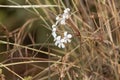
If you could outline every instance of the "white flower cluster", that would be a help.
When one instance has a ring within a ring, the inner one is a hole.
[[[69,14],[70,10],[71,9],[67,8],[64,10],[64,13],[59,15],[59,16],[56,17],[56,23],[52,25],[52,36],[54,37],[55,45],[59,47],[60,48],[65,48],[65,44],[69,42],[71,42],[71,40],[70,40],[72,37],[72,35],[67,33],[67,31],[64,32],[64,36],[62,37],[63,36],[58,36],[56,32],[57,30],[57,26],[60,22],[61,25],[65,25],[67,23],[64,21],[67,21],[65,20],[69,18]]]

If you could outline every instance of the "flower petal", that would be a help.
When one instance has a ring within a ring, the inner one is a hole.
[[[71,40],[70,39],[67,40],[70,44]]]
[[[61,42],[57,41],[55,43],[56,46],[60,44],[59,43]]]
[[[59,43],[58,47],[61,48],[61,45]]]
[[[53,28],[55,28],[57,26],[53,24],[52,27]]]
[[[61,38],[61,36],[57,36],[56,40],[60,40]]]
[[[56,20],[59,20],[61,18],[58,16],[57,15]]]
[[[61,48],[65,48],[65,45],[63,44],[61,44]]]
[[[67,36],[67,31],[64,32],[64,37]]]
[[[66,23],[65,24],[65,19],[62,19],[60,22],[61,25],[65,25]]]
[[[70,11],[70,9],[68,8],[65,9],[68,11]]]
[[[58,35],[54,32],[52,32],[52,35],[55,39],[57,36]]]
[[[56,28],[53,28],[52,31],[55,32],[56,30]]]
[[[72,38],[72,36],[73,35],[69,34],[68,33],[67,38]]]
[[[64,13],[68,13],[70,10],[71,9],[67,8],[64,10]]]

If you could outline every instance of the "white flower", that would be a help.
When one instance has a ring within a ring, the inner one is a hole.
[[[58,46],[60,48],[65,48],[64,41],[64,39],[61,39],[61,36],[57,36],[59,37],[56,37],[55,42],[56,40],[55,45]]]
[[[58,36],[53,40],[56,41],[55,44],[57,46],[59,42],[60,39],[61,41],[61,36]],[[58,42],[57,43],[57,41],[58,41]]]
[[[57,37],[56,30],[56,28],[54,26],[52,29],[52,35],[55,39]]]
[[[56,32],[52,32],[52,35],[55,39],[57,36]]]
[[[67,21],[65,20],[69,18],[69,13],[70,9],[68,8],[65,9],[63,14],[59,14],[56,18],[56,26],[59,22],[61,25],[65,25],[67,23],[64,21]]]
[[[68,19],[69,17],[69,13],[70,9],[68,8],[67,7],[64,11],[63,16],[63,18]]]
[[[59,14],[56,18],[56,20],[59,20],[60,19]]]
[[[67,7],[64,11],[63,15],[62,13],[62,17],[60,23],[60,24],[65,25],[67,23],[64,21],[67,21],[65,20],[69,18],[69,13],[70,9],[68,8]]]
[[[71,9],[67,8],[64,10],[64,13],[68,13],[70,10]]]
[[[65,46],[63,42],[65,41],[62,39],[61,39],[58,45],[59,48],[65,48]]]
[[[61,25],[65,25],[66,23],[64,17],[60,22]]]
[[[56,28],[54,28],[53,27],[52,32],[56,32]]]
[[[53,24],[52,27],[53,28],[55,28],[57,26]]]
[[[69,14],[67,13],[65,13],[62,15],[64,19],[68,19],[69,18]]]
[[[66,14],[62,15],[60,16],[62,17],[58,16],[56,18],[57,22],[56,20],[56,26],[59,22],[62,26],[63,25],[67,24],[65,22],[66,18]]]
[[[64,32],[64,43],[71,42],[70,38],[72,38],[72,35],[71,34],[67,34],[67,32]]]

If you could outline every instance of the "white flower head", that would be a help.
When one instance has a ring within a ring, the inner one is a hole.
[[[53,25],[52,31],[52,35],[55,39],[57,37],[56,30],[55,26],[54,28],[55,25]]]
[[[69,18],[69,13],[70,9],[68,8],[67,7],[64,11],[63,15],[62,13],[62,17],[60,23],[60,24],[65,25],[67,23],[64,21],[67,21],[65,20]]]
[[[57,36],[56,32],[52,32],[52,35],[55,39]]]
[[[63,16],[63,20],[64,18],[65,20],[69,18],[69,14],[66,14],[66,13],[61,16]]]
[[[65,48],[64,41],[65,40],[61,39],[61,36],[57,36],[59,37],[56,37],[55,42],[56,40],[55,45],[58,46],[60,48]]]
[[[71,9],[67,8],[64,10],[64,13],[68,13],[70,10]]]
[[[62,19],[60,22],[61,25],[65,25],[66,24],[65,19]]]
[[[64,32],[64,42],[66,42],[64,43],[71,42],[70,38],[72,38],[72,35],[71,34],[67,34],[67,32]]]
[[[61,39],[58,45],[59,48],[65,48],[64,41],[65,40]]]

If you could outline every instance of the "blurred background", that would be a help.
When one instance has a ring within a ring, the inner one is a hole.
[[[40,50],[39,49],[43,51],[48,51],[48,43],[52,44],[53,40],[51,36],[51,21],[50,16],[48,19],[48,12],[51,13],[52,18],[54,18],[54,16],[52,12],[49,7],[45,8],[23,8],[6,8],[0,7],[0,40],[2,40],[8,42],[14,43],[13,45],[5,44],[0,44],[0,62],[4,64],[5,63],[9,63],[30,60],[41,60],[45,61],[48,60],[48,55],[37,52],[23,48],[19,48],[14,45],[15,44],[17,44],[25,46],[30,46],[28,47]],[[35,66],[33,71],[33,67],[26,65],[22,64],[24,65],[12,66],[10,66],[11,71],[8,70],[4,68],[0,69],[2,70],[4,75],[5,75],[5,79],[1,71],[1,78],[0,80],[18,80],[20,79],[19,76],[16,77],[15,73],[19,75],[24,76],[23,79],[26,75],[27,76],[29,77],[24,79],[27,80],[32,80],[31,77],[28,76],[29,73],[34,75],[43,69],[38,69],[38,71],[36,71]],[[0,0],[0,5],[39,5],[46,5],[53,4],[54,6],[54,2],[51,0],[47,1],[43,0]],[[48,63],[41,63],[43,64],[35,64],[36,66],[39,65],[39,66],[41,65],[43,68],[48,67]],[[26,70],[29,70],[27,69],[32,70],[32,71],[26,73]],[[49,11],[47,12],[45,11],[46,8]],[[14,71],[13,73],[11,72]]]

